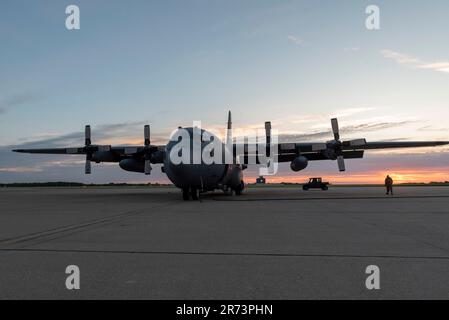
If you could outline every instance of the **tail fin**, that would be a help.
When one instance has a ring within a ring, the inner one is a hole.
[[[226,144],[228,144],[232,143],[232,120],[231,111],[229,111],[228,114],[227,131],[226,140]]]

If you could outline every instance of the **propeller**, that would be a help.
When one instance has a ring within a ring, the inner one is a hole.
[[[333,118],[332,120],[331,118],[331,124],[334,137],[335,142],[336,141],[340,141],[339,126],[337,118]]]
[[[346,170],[345,168],[345,164],[343,155],[339,155],[337,158],[338,167],[340,172],[342,172]]]
[[[144,161],[145,159],[144,167],[144,171],[146,175],[152,174],[151,173],[152,168],[151,165],[151,154],[150,135],[150,126],[145,124],[144,129],[144,146],[145,144],[144,153]]]
[[[93,152],[91,146],[91,130],[90,125],[86,125],[85,128],[85,147],[86,155],[85,170],[85,174],[91,174],[91,161]]]
[[[270,155],[271,151],[271,122],[265,122],[266,141],[266,155],[267,159]]]
[[[92,145],[91,140],[91,129],[90,125],[86,125],[85,128],[85,142],[84,151],[86,154],[85,170],[85,174],[91,174],[91,164],[92,158],[94,153],[98,151],[101,152],[106,152],[111,150],[111,147],[108,145]]]
[[[340,133],[338,121],[335,117],[331,121],[332,131],[335,139],[326,143],[312,144],[312,151],[322,151],[324,155],[333,160],[337,160],[338,167],[341,172],[346,170],[343,152],[343,147],[350,148],[355,148],[363,146],[366,144],[366,139],[358,139],[346,141],[341,142],[340,137]]]

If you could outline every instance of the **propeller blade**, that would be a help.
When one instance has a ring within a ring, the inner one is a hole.
[[[345,170],[345,166],[344,157],[341,155],[337,157],[338,167],[340,172],[346,171]]]
[[[145,125],[144,128],[144,142],[145,146],[149,146],[150,144],[150,127],[149,125]]]
[[[145,164],[144,171],[146,175],[150,175],[151,173],[151,171],[152,169],[150,160],[145,160]]]
[[[265,122],[266,141],[266,156],[269,157],[271,152],[270,148],[271,140],[271,122]]]
[[[322,151],[327,149],[327,144],[323,143],[318,143],[316,144],[312,144],[312,151]]]
[[[332,130],[334,135],[334,139],[338,141],[340,139],[339,128],[338,122],[337,118],[332,118],[334,119],[331,119]]]
[[[91,129],[90,125],[86,125],[85,128],[85,144],[86,146],[90,146],[91,144]]]
[[[91,161],[88,159],[86,159],[85,168],[85,174],[91,174]]]
[[[357,139],[349,141],[349,145],[352,147],[364,146],[366,143],[366,139]]]

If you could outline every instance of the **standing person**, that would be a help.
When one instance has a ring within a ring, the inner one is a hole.
[[[393,194],[393,180],[388,174],[385,180],[386,192],[387,196],[388,195],[391,193],[392,196]]]

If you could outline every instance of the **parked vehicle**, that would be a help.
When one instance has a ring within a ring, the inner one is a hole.
[[[303,185],[303,190],[308,191],[306,190],[313,189],[317,189],[328,190],[328,188],[329,182],[323,182],[321,177],[316,177],[314,178],[309,178],[309,182],[304,184]]]

